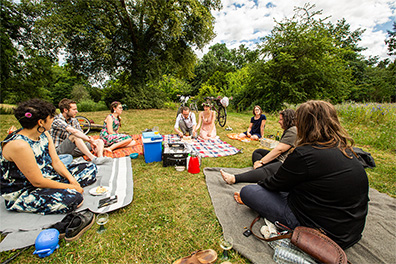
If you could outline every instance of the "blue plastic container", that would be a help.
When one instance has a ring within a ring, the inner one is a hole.
[[[32,253],[37,255],[41,258],[43,258],[48,256],[52,254],[55,250],[59,248],[59,232],[57,229],[52,228],[48,229],[47,229],[40,232],[35,241],[35,246],[36,250]]]
[[[143,133],[143,137],[142,142],[143,140],[143,146],[145,162],[148,163],[154,162],[158,162],[162,161],[162,136],[160,135],[150,135],[150,134],[145,137],[145,134],[148,134],[147,133]],[[155,133],[153,132],[147,132],[150,133]]]

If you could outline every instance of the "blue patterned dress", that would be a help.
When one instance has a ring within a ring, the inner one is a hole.
[[[0,151],[0,193],[4,199],[7,210],[15,211],[39,213],[44,214],[58,213],[63,214],[74,210],[83,200],[82,194],[73,189],[60,189],[40,188],[34,187],[18,168],[15,163],[7,160],[3,156],[2,149],[5,143],[15,140],[22,140],[27,142],[31,147],[35,156],[37,164],[44,178],[64,183],[69,183],[67,179],[57,173],[51,164],[52,160],[48,150],[49,142],[47,137],[44,132],[36,142],[23,135],[15,134],[1,142]],[[82,187],[92,184],[96,181],[97,167],[92,163],[83,162],[81,163],[68,165],[67,168],[72,175]]]

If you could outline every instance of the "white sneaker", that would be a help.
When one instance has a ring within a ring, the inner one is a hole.
[[[97,165],[101,165],[112,161],[112,158],[108,157],[94,157],[91,162]]]

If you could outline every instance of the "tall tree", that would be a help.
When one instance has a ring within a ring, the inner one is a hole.
[[[396,55],[396,22],[394,22],[393,25],[393,31],[387,31],[388,33],[388,37],[385,41],[385,42],[388,46],[388,55],[393,56],[391,55]]]
[[[309,99],[329,99],[336,103],[343,100],[349,93],[353,84],[351,76],[351,71],[345,58],[356,52],[360,31],[351,32],[341,21],[338,27],[323,19],[317,18],[323,11],[315,11],[315,5],[306,4],[303,8],[296,8],[294,16],[290,19],[286,19],[281,22],[277,22],[270,35],[264,38],[260,46],[260,51],[266,57],[261,63],[257,63],[253,71],[251,84],[246,93],[246,98],[250,98],[252,104],[260,104],[267,110],[276,110],[282,108],[284,102],[293,103],[299,103]]]
[[[192,48],[203,48],[215,35],[213,31],[214,18],[211,14],[211,10],[221,8],[220,0],[179,0],[80,0],[73,1],[53,0],[44,0],[43,14],[37,24],[37,29],[41,32],[47,32],[47,37],[42,39],[52,46],[56,42],[56,49],[64,48],[67,54],[66,61],[78,72],[99,77],[104,75],[123,74],[130,87],[130,92],[145,93],[145,83],[157,78],[170,69],[178,76],[188,77],[192,75],[192,71],[196,58]]]

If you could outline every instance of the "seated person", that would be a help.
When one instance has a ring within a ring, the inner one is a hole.
[[[263,113],[262,115],[262,110],[260,106],[256,105],[253,110],[253,115],[254,115],[251,119],[249,127],[247,131],[240,134],[239,137],[241,139],[247,137],[253,140],[258,140],[264,136],[264,130],[266,122],[266,117]]]
[[[122,104],[116,100],[115,102],[111,103],[110,108],[111,114],[107,116],[104,122],[103,128],[100,133],[100,137],[104,142],[105,146],[105,150],[113,151],[114,149],[126,147],[131,147],[135,145],[137,141],[134,141],[130,135],[123,134],[119,134],[118,131],[121,126],[121,116],[123,109]]]
[[[309,101],[299,106],[296,111],[297,141],[297,146],[288,156],[275,175],[270,176],[254,185],[248,185],[242,188],[240,196],[243,203],[264,217],[273,222],[278,221],[293,229],[298,226],[304,226],[321,229],[342,248],[345,249],[357,243],[361,238],[368,212],[369,188],[367,175],[363,167],[354,154],[352,150],[353,141],[340,124],[335,107],[328,102],[320,101]]]
[[[95,182],[96,180],[97,168],[95,164],[86,162],[65,166],[60,160],[57,154],[51,137],[49,133],[56,109],[53,105],[40,99],[33,99],[20,104],[15,111],[15,115],[23,129],[14,132],[1,142],[0,151],[0,167],[1,171],[0,184],[0,192],[5,201],[6,210],[46,214],[55,213],[68,213],[83,203],[82,188]]]
[[[242,182],[248,182],[257,183],[257,182],[275,174],[286,158],[288,154],[295,145],[297,134],[297,130],[295,124],[295,111],[291,109],[285,109],[279,113],[279,124],[283,130],[283,133],[279,143],[275,148],[270,151],[263,149],[257,149],[252,153],[253,170],[243,173],[235,175],[229,174],[222,170],[220,171],[223,178],[226,183],[231,184]]]
[[[205,140],[211,139],[215,139],[216,137],[216,129],[215,124],[216,114],[215,112],[211,110],[212,105],[209,103],[203,103],[204,111],[199,114],[199,119],[198,124],[195,129],[197,132],[200,127],[202,123],[202,126],[200,132],[199,137]]]
[[[94,163],[98,165],[112,161],[112,158],[103,157],[104,143],[102,139],[95,140],[84,134],[77,119],[75,117],[78,112],[76,102],[65,98],[60,101],[59,104],[60,114],[55,116],[50,132],[54,141],[56,150],[58,154],[70,154],[75,157],[85,155]],[[95,155],[90,152],[93,148]],[[87,140],[87,143],[83,142]]]
[[[197,126],[195,114],[191,112],[189,108],[187,107],[183,107],[181,113],[177,116],[174,128],[175,131],[180,137],[181,138],[188,135],[194,137],[196,137],[197,132],[196,131],[196,124]]]

